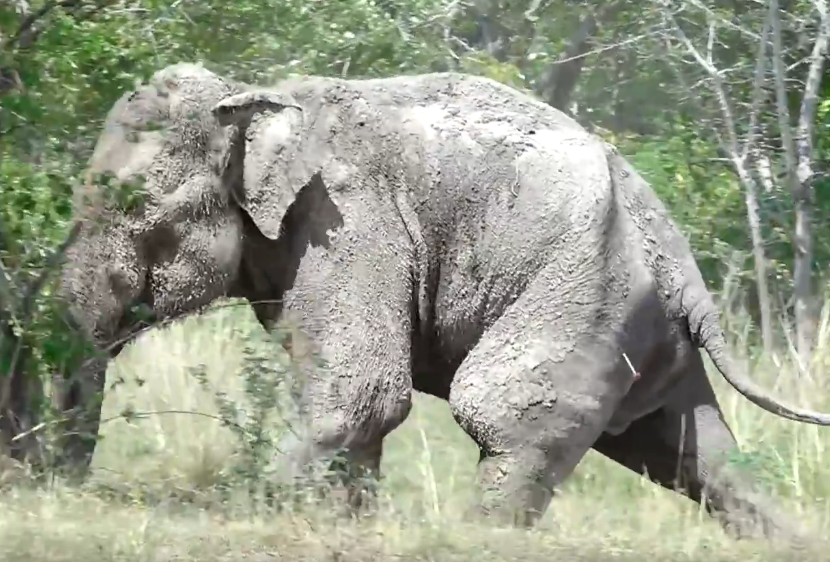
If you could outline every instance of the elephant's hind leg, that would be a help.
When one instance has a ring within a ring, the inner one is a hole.
[[[503,523],[530,526],[541,516],[551,500],[553,491],[572,471],[605,428],[614,410],[631,383],[631,378],[619,352],[612,330],[606,329],[595,335],[588,333],[596,330],[597,307],[593,298],[575,299],[564,305],[549,296],[550,282],[543,277],[529,288],[484,335],[459,368],[451,388],[449,402],[456,421],[480,446],[479,480],[482,496],[478,511]]]
[[[680,492],[699,503],[705,503],[706,509],[719,518],[726,528],[741,536],[750,536],[759,532],[768,537],[778,536],[792,540],[794,545],[800,544],[801,540],[781,514],[777,513],[770,498],[753,482],[751,475],[728,463],[730,454],[738,450],[736,441],[722,414],[699,354],[695,351],[691,356],[692,363],[663,408],[632,423],[626,431],[617,436],[603,434],[593,446],[595,450],[639,474],[645,470],[649,478],[668,489]]]

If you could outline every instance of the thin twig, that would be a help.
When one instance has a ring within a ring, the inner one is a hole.
[[[121,419],[129,420],[136,419],[147,419],[153,416],[162,415],[189,415],[211,419],[215,420],[239,430],[250,437],[252,434],[239,424],[231,420],[216,415],[195,411],[171,409],[169,410],[147,411],[136,411],[124,412],[101,420],[100,425]],[[15,435],[10,441],[14,442],[41,431],[49,427],[59,425],[67,422],[70,418],[66,417],[61,419],[41,423],[24,432]]]

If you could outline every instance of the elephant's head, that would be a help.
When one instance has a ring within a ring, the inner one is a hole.
[[[98,344],[111,342],[131,322],[129,312],[136,303],[149,306],[157,316],[173,316],[200,307],[225,293],[237,274],[243,243],[243,210],[266,238],[277,239],[282,219],[298,192],[320,168],[318,160],[291,157],[304,147],[304,112],[290,95],[241,86],[196,65],[178,64],[156,72],[147,84],[121,97],[108,114],[103,131],[97,143],[83,185],[76,190],[75,215],[85,222],[80,238],[68,253],[61,286],[75,319]],[[256,147],[265,142],[274,156],[267,171],[260,165],[247,167],[244,160],[256,157]]]

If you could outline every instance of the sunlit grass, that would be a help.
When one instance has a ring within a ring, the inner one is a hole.
[[[479,528],[464,522],[462,514],[473,495],[478,449],[455,424],[445,402],[418,394],[410,419],[386,440],[380,513],[357,524],[334,520],[325,509],[276,513],[263,507],[231,470],[240,462],[240,441],[222,422],[215,394],[221,391],[241,407],[251,407],[242,378],[244,333],[260,329],[248,309],[224,307],[141,338],[121,355],[108,374],[110,383],[121,379],[105,400],[103,436],[94,461],[94,474],[88,489],[74,492],[59,485],[48,491],[18,487],[0,497],[0,557],[3,561],[158,560],[377,560],[384,559],[463,560],[576,559],[615,554],[633,560],[645,554],[683,559],[763,560],[777,557],[764,542],[733,541],[697,505],[652,484],[592,452],[584,459],[536,530],[528,531]],[[755,467],[764,484],[780,496],[783,504],[821,539],[830,529],[830,473],[824,456],[830,441],[829,429],[790,422],[766,413],[742,398],[715,373],[713,379],[727,418],[744,450],[741,460]],[[830,333],[826,317],[815,362],[809,374],[796,377],[791,355],[748,358],[739,317],[729,319],[738,367],[791,403],[830,411],[830,390],[821,376],[830,364]],[[275,439],[283,428],[276,415],[267,423]],[[206,389],[192,373],[201,364],[209,384]],[[143,419],[125,420],[119,416],[126,411],[149,413]]]

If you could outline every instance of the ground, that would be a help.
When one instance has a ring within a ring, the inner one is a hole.
[[[469,438],[455,425],[444,402],[419,394],[410,419],[388,439],[379,512],[360,523],[335,521],[324,508],[300,507],[275,511],[262,498],[267,479],[270,438],[286,425],[273,410],[263,422],[257,418],[256,399],[269,400],[243,352],[243,339],[258,351],[274,349],[248,335],[258,330],[248,309],[223,304],[208,314],[146,335],[125,351],[108,373],[109,383],[117,383],[105,400],[103,438],[96,453],[93,478],[84,490],[71,489],[58,482],[48,491],[17,484],[0,493],[0,558],[5,562],[121,561],[125,562],[321,560],[344,561],[439,560],[443,562],[525,560],[634,560],[646,555],[681,560],[774,560],[782,555],[764,542],[733,541],[698,506],[629,473],[594,453],[589,453],[537,528],[531,531],[484,528],[464,523],[460,516],[473,491],[477,450]],[[780,420],[747,402],[715,375],[715,382],[727,416],[745,451],[733,461],[752,464],[791,512],[822,538],[830,528],[830,471],[821,461],[830,443],[830,429]],[[740,345],[744,325],[737,319],[729,326],[739,362],[756,380],[797,404],[830,410],[830,390],[809,376],[795,377],[788,354],[746,360],[752,353]],[[814,372],[825,372],[829,357],[822,348]],[[235,426],[222,425],[221,419],[234,418]],[[6,480],[21,477],[7,471]],[[277,385],[281,397],[288,392]]]

